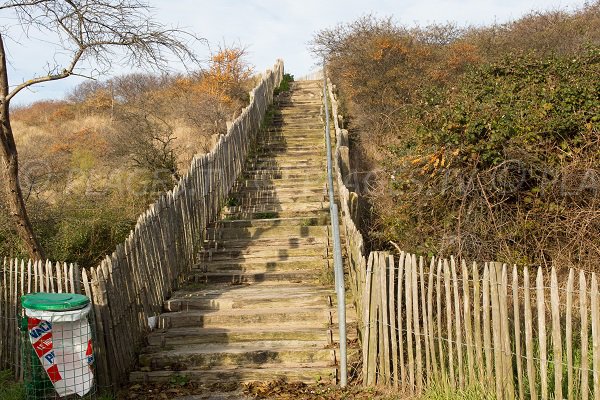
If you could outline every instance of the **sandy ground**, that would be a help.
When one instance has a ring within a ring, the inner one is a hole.
[[[212,385],[205,386],[194,382],[173,382],[161,385],[132,385],[122,390],[117,397],[120,400],[221,400],[252,400],[257,399],[312,400],[316,399],[333,400],[352,399],[363,400],[372,399],[387,400],[408,398],[397,393],[391,393],[383,389],[371,388],[365,389],[357,385],[351,385],[345,389],[324,385],[309,385],[302,383],[293,383],[282,381],[274,381],[270,382],[253,382],[242,386]]]

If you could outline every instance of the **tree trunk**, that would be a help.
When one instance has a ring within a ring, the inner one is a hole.
[[[18,167],[18,155],[10,121],[9,101],[6,99],[9,93],[8,76],[6,61],[6,56],[2,36],[0,33],[0,147],[0,167],[2,170],[2,185],[5,191],[5,197],[10,215],[17,233],[26,246],[31,258],[37,260],[46,258],[44,252],[35,235],[27,213],[19,182]]]

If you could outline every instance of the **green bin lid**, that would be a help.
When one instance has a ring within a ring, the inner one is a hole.
[[[21,301],[23,307],[27,309],[43,311],[67,311],[81,309],[88,305],[90,301],[86,296],[78,294],[68,293],[42,293],[29,294],[22,296]]]

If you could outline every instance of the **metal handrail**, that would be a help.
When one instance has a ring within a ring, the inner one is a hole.
[[[330,212],[333,236],[334,269],[338,311],[340,354],[339,366],[340,374],[340,385],[342,388],[347,386],[347,346],[346,323],[345,294],[345,286],[339,225],[338,207],[335,201],[333,184],[332,151],[331,147],[329,111],[327,89],[327,78],[325,64],[323,66],[323,99],[325,107],[325,131],[327,151],[327,165]]]

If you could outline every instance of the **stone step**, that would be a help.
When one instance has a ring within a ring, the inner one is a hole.
[[[297,257],[318,257],[323,259],[329,257],[333,254],[331,244],[326,249],[324,244],[314,245],[309,247],[295,248],[283,244],[281,247],[270,248],[267,246],[254,246],[249,248],[235,249],[223,249],[211,251],[206,250],[199,253],[200,263],[225,261],[235,263],[251,262],[262,259],[271,259],[273,261]]]
[[[313,176],[300,178],[289,178],[284,180],[268,179],[257,179],[241,178],[236,182],[235,186],[243,186],[251,188],[253,187],[267,189],[286,189],[297,188],[298,190],[322,188],[326,181],[327,175],[324,170],[322,175],[317,177]]]
[[[295,237],[294,238],[280,237],[262,238],[258,239],[254,238],[234,239],[208,239],[203,242],[203,253],[208,252],[215,254],[220,251],[242,251],[246,253],[252,252],[258,250],[288,250],[306,248],[321,247],[326,245],[329,241],[327,237]]]
[[[314,146],[299,142],[300,143],[287,143],[274,143],[271,145],[267,146],[263,144],[261,148],[257,150],[254,150],[254,152],[263,151],[266,153],[273,152],[304,152],[311,151],[316,151],[320,154],[325,154],[326,148],[323,146],[316,147]]]
[[[242,325],[246,326],[267,325],[280,325],[284,323],[291,323],[294,321],[321,321],[324,327],[328,326],[329,312],[329,308],[323,307],[304,307],[300,308],[288,307],[284,309],[274,308],[255,310],[239,309],[233,310],[205,311],[205,310],[173,312],[160,314],[158,318],[159,324],[159,328],[198,327],[213,328],[225,328]]]
[[[329,210],[329,201],[324,201],[320,202],[307,202],[298,204],[294,203],[274,204],[261,204],[246,206],[223,207],[222,213],[225,217],[230,216],[236,216],[243,219],[264,218],[275,218],[297,216],[302,215],[306,215],[310,216],[312,212]]]
[[[301,189],[306,186],[313,187],[311,184],[316,180],[323,180],[323,176],[326,174],[323,169],[319,168],[321,172],[307,173],[303,173],[302,169],[299,169],[287,171],[277,171],[257,170],[247,171],[244,176],[244,179],[251,180],[276,181],[286,181],[295,179],[304,181],[304,185],[299,187]],[[287,184],[286,188],[290,189],[291,187]]]
[[[291,145],[298,144],[313,145],[317,146],[322,150],[325,146],[325,139],[323,133],[316,130],[309,130],[299,127],[289,127],[284,130],[268,132],[261,135],[260,139],[261,146],[266,147],[265,145],[272,144]]]
[[[325,185],[320,187],[298,188],[295,190],[292,188],[285,188],[280,187],[264,189],[256,188],[239,188],[235,187],[235,190],[232,190],[229,196],[230,199],[241,198],[278,198],[287,199],[295,197],[307,197],[311,196],[314,198],[318,197],[320,199],[312,201],[320,201],[322,197],[327,195],[327,191]],[[266,180],[266,175],[261,175]],[[275,178],[271,180],[276,180]]]
[[[302,110],[306,109],[313,110],[320,110],[322,106],[321,94],[317,96],[315,93],[311,93],[307,92],[295,95],[282,99],[278,103],[279,109],[283,110],[287,108],[296,109],[301,107]]]
[[[326,164],[322,165],[317,163],[309,165],[296,164],[256,163],[252,164],[248,164],[246,169],[241,179],[248,179],[248,177],[257,174],[266,174],[264,175],[274,174],[289,175],[303,173],[304,180],[313,177],[321,178],[326,176]],[[294,177],[298,180],[303,178]],[[295,178],[291,176],[287,178]]]
[[[130,373],[130,381],[134,383],[163,383],[170,382],[176,377],[182,377],[205,384],[212,384],[216,383],[223,384],[230,383],[236,385],[243,383],[255,381],[270,381],[278,379],[285,379],[291,382],[300,381],[308,384],[321,383],[335,383],[335,367],[332,367],[329,362],[294,365],[289,363],[284,366],[280,364],[275,365],[263,364],[258,368],[236,367],[237,366],[213,368],[209,370],[152,371],[148,372],[137,371]],[[212,392],[210,399],[216,398]]]
[[[247,179],[243,181],[239,181],[235,183],[231,192],[250,191],[291,191],[295,189],[298,191],[313,190],[323,190],[325,186],[325,182],[324,179],[311,179],[309,180],[305,178],[290,178],[285,180],[281,179],[270,179],[262,177],[258,179]]]
[[[147,348],[148,353],[140,354],[139,359],[139,366],[154,370],[175,370],[206,369],[216,366],[242,365],[246,367],[258,367],[263,364],[309,363],[320,362],[333,364],[335,360],[335,350],[325,348],[327,344],[321,341],[254,341],[223,344],[206,344],[179,346],[174,346],[168,349],[161,349]]]
[[[331,339],[335,341],[339,341],[339,336],[335,333],[321,327],[311,327],[303,325],[298,326],[276,327],[268,327],[264,328],[258,327],[251,328],[239,327],[231,329],[180,328],[165,330],[156,330],[149,334],[148,339],[148,344],[155,348],[163,348],[167,346],[200,344],[213,343],[227,343],[248,342],[256,340],[287,340],[310,341],[320,341],[328,344]]]
[[[294,157],[299,157],[303,156],[308,157],[314,156],[315,157],[326,157],[326,149],[316,149],[309,146],[297,146],[292,148],[288,148],[284,145],[279,146],[269,147],[262,147],[258,149],[253,150],[252,155],[262,157],[284,157],[287,155]],[[248,157],[251,158],[252,156]]]
[[[274,205],[299,204],[309,202],[320,202],[328,200],[325,194],[317,194],[293,196],[289,195],[285,196],[281,195],[279,196],[265,195],[259,192],[253,193],[247,193],[242,196],[238,195],[229,197],[229,204],[234,204],[239,207],[251,207],[257,205],[268,205],[266,204]]]
[[[325,141],[323,130],[307,128],[289,126],[284,128],[279,128],[268,131],[262,134],[259,139],[262,146],[267,142],[274,141],[280,141],[283,143],[291,143],[298,142],[301,140],[309,140],[315,143],[318,143],[321,149],[324,147]]]
[[[313,216],[318,213],[325,215],[329,214],[328,205],[327,208],[311,210],[290,209],[282,211],[278,210],[267,209],[259,211],[240,211],[238,210],[224,214],[224,218],[231,220],[240,219],[256,219],[275,218],[306,217]]]
[[[300,153],[292,156],[285,154],[279,154],[270,155],[266,154],[257,155],[247,158],[247,164],[258,163],[267,163],[290,164],[319,162],[326,160],[326,154],[316,154],[310,155],[306,153]]]
[[[242,259],[224,260],[206,260],[196,264],[192,270],[194,273],[199,272],[230,272],[247,273],[251,272],[256,273],[277,272],[315,269],[316,270],[322,269],[325,265],[329,265],[329,260],[320,255],[312,256],[296,256],[292,257],[280,255],[276,257],[258,258],[247,260]]]
[[[287,218],[263,219],[235,220],[221,220],[212,225],[211,227],[220,228],[237,228],[258,227],[262,227],[291,226],[322,226],[329,225],[329,217],[322,217],[316,216],[314,217],[301,218],[297,217]],[[236,193],[236,195],[244,195],[243,194]],[[323,190],[319,190],[315,192],[320,192]]]
[[[250,161],[246,164],[247,169],[246,170],[251,172],[258,170],[279,172],[296,170],[305,171],[306,175],[318,175],[326,172],[326,160],[322,159],[321,160],[305,161],[278,161],[274,160]]]
[[[329,304],[328,298],[334,294],[329,290],[312,288],[308,289],[296,288],[292,294],[280,285],[272,285],[267,292],[264,285],[257,287],[253,285],[238,285],[234,286],[230,285],[220,290],[208,289],[193,292],[179,291],[163,304],[164,310],[169,312],[195,310],[220,310],[243,309],[276,308],[297,303],[299,306],[316,307]]]
[[[284,237],[288,238],[305,237],[327,237],[328,226],[294,226],[278,225],[271,227],[251,227],[239,228],[235,227],[229,228],[207,228],[206,233],[206,237],[210,239],[217,239],[221,240],[228,239],[254,239],[273,238]]]
[[[320,275],[320,271],[314,269],[302,270],[266,272],[234,272],[230,271],[216,272],[203,272],[195,270],[188,275],[188,282],[215,283],[229,283],[235,285],[260,282],[269,282],[273,283],[277,282],[284,283],[315,283],[318,279]]]

